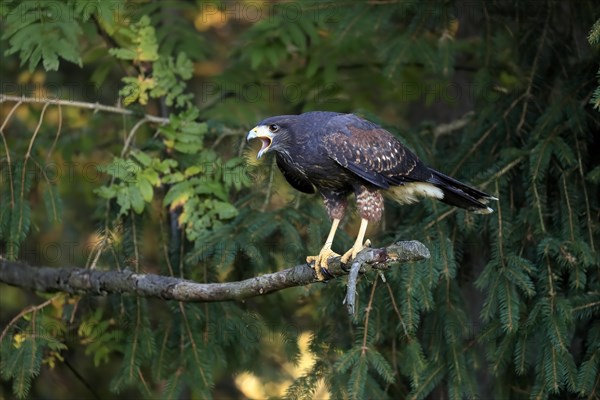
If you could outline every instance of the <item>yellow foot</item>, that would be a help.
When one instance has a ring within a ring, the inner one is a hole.
[[[313,269],[314,269],[318,280],[323,281],[327,279],[324,272],[328,271],[328,260],[333,257],[337,257],[340,256],[329,248],[324,247],[317,256],[307,256],[306,260],[308,264],[311,264]]]
[[[341,260],[340,260],[342,264],[347,264],[349,260],[353,260],[360,251],[367,247],[371,247],[371,242],[367,239],[363,245],[359,243],[358,246],[355,242],[355,245],[342,256]]]

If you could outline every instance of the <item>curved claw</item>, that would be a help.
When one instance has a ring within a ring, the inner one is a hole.
[[[324,247],[317,256],[307,256],[306,261],[315,271],[316,276],[319,281],[323,281],[333,277],[331,273],[329,273],[328,268],[328,260],[334,257],[338,257],[339,255],[327,247]]]
[[[322,277],[328,280],[336,277],[330,272],[328,268],[322,268],[320,269]]]

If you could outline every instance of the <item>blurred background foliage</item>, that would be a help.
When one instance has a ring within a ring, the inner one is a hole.
[[[384,222],[367,233],[376,246],[400,239],[421,239],[433,254],[427,262],[402,265],[386,273],[386,283],[367,275],[359,283],[359,311],[353,319],[345,315],[343,280],[287,290],[238,303],[183,304],[123,296],[91,297],[36,293],[1,285],[0,298],[1,397],[64,398],[268,398],[598,398],[600,387],[599,163],[598,6],[594,1],[421,1],[401,0],[275,2],[267,1],[25,1],[4,1],[1,6],[1,95],[26,98],[21,103],[4,96],[0,105],[3,149],[0,153],[0,255],[38,265],[136,270],[209,282],[235,281],[295,265],[318,251],[330,226],[319,197],[300,195],[289,188],[269,158],[257,164],[255,145],[245,144],[245,132],[266,116],[315,110],[353,112],[379,123],[397,135],[431,166],[500,197],[494,215],[478,216],[430,202],[402,207],[387,203]],[[333,248],[347,249],[357,228],[356,216],[347,219]]]

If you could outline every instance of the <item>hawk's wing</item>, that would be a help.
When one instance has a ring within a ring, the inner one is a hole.
[[[352,114],[346,114],[334,117],[328,122],[325,128],[326,132],[323,139],[328,156],[344,167],[363,179],[381,188],[386,189],[391,185],[401,185],[406,182],[427,181],[432,175],[430,170],[409,150],[405,147],[390,133],[384,129],[368,121],[362,119]]]
[[[276,162],[278,167],[290,185],[296,189],[302,192],[311,194],[315,193],[315,189],[313,185],[304,177],[293,169],[289,167],[282,157],[277,153],[276,156]]]

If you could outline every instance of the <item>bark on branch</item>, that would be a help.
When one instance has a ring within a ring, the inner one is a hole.
[[[110,106],[97,103],[93,103],[69,100],[49,98],[37,98],[21,96],[16,96],[0,93],[0,103],[7,101],[21,103],[48,104],[63,106],[67,106],[92,110],[95,112],[102,111],[124,115],[139,116],[150,122],[161,124],[165,124],[169,122],[169,118],[165,118],[146,114],[138,114],[133,110],[120,107]]]
[[[277,272],[263,275],[242,281],[223,283],[201,283],[172,277],[138,273],[129,270],[119,271],[106,271],[87,269],[75,269],[44,267],[33,267],[20,262],[8,261],[0,258],[0,282],[19,287],[44,292],[64,292],[76,294],[103,295],[118,293],[126,293],[144,297],[151,297],[188,302],[211,302],[241,300],[273,292],[290,287],[301,286],[317,282],[313,269],[308,264],[303,264]],[[422,260],[429,257],[429,250],[419,241],[402,241],[385,248],[369,248],[362,251],[357,257],[361,263],[361,272],[367,272],[373,269],[383,270],[389,268],[390,264]],[[349,274],[341,265],[338,257],[330,262],[330,273],[333,278]]]

